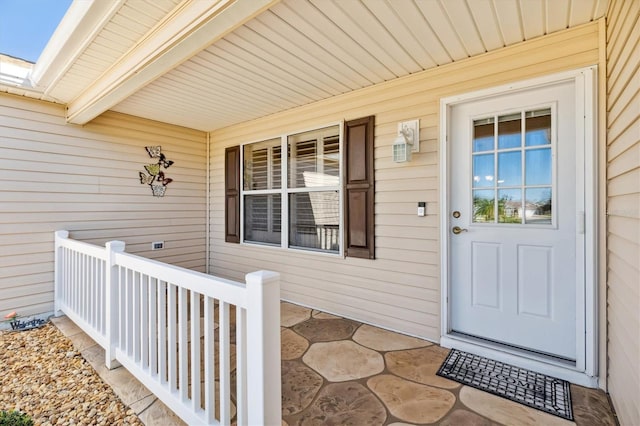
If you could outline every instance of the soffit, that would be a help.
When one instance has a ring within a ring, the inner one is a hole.
[[[28,78],[29,74],[33,68],[33,63],[6,55],[0,54],[0,93],[7,93],[42,100],[55,102],[55,100],[47,96],[43,93],[33,88]]]
[[[86,46],[74,60],[62,77],[46,91],[49,95],[65,103],[72,101],[103,74],[127,52],[134,47],[168,15],[183,0],[137,0],[133,1],[122,1],[117,9],[100,30],[96,32]]]
[[[205,131],[213,130],[299,106],[463,59],[591,21],[604,15],[607,0],[283,0],[112,108],[117,111]]]

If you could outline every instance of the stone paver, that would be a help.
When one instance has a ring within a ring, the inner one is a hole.
[[[299,425],[383,425],[387,416],[385,408],[377,398],[363,385],[353,382],[330,384],[323,387],[313,405],[290,424]]]
[[[376,352],[350,341],[344,340],[343,341],[320,343],[314,343],[303,357],[304,362],[331,382],[337,382],[360,379],[380,373],[384,370],[384,363],[382,355]]]
[[[139,419],[147,426],[177,426],[184,425],[186,424],[160,401],[156,399],[147,409],[138,414]]]
[[[314,398],[321,388],[323,384],[323,380],[321,376],[309,367],[298,361],[284,361],[282,364],[282,409],[283,415],[289,415],[299,413],[310,405]]]
[[[577,423],[588,425],[597,424],[601,426],[617,426],[618,423],[611,410],[609,400],[604,392],[599,392],[576,385],[571,385],[571,392],[574,414]]]
[[[413,423],[432,423],[441,419],[446,415],[456,402],[455,395],[448,391],[411,382],[392,375],[378,375],[371,378],[367,381],[368,387],[379,397],[393,415],[401,420]]]
[[[467,386],[463,386],[459,394],[460,401],[471,410],[492,420],[505,425],[522,426],[544,425],[547,426],[562,426],[573,425],[574,423],[556,416],[529,407]]]
[[[467,410],[461,409],[456,409],[452,412],[445,418],[439,422],[439,426],[500,426],[499,424],[494,422],[475,413]]]
[[[311,309],[296,305],[291,303],[283,302],[281,305],[280,313],[281,321],[281,325],[287,327],[291,327],[310,318],[312,310]]]
[[[321,319],[313,318],[302,323],[297,324],[292,328],[295,332],[305,337],[311,342],[324,342],[349,339],[354,333],[360,324],[354,321],[346,319]]]
[[[435,375],[440,366],[447,356],[448,350],[442,348],[434,345],[424,348],[386,353],[385,358],[389,371],[403,378],[425,384],[450,389],[458,388],[462,385],[457,382]]]
[[[282,425],[382,425],[405,426],[419,424],[436,424],[444,426],[554,425],[570,425],[575,424],[560,418],[437,376],[436,372],[449,351],[435,344],[283,301],[281,305],[281,333],[283,418]],[[109,371],[104,365],[104,350],[97,345],[66,317],[55,319],[58,327],[66,332],[82,355],[146,425],[184,425],[178,418],[122,368]],[[617,425],[607,397],[602,391],[572,385],[573,407],[577,425]],[[232,374],[232,390],[236,377]],[[231,360],[235,367],[235,353]]]
[[[286,329],[281,332],[281,356],[282,360],[290,360],[298,358],[303,355],[309,346],[309,342],[303,337],[289,329]]]
[[[352,339],[362,345],[371,349],[379,351],[393,351],[411,349],[433,345],[430,342],[420,339],[385,330],[380,328],[364,324],[358,328]]]
[[[143,412],[153,405],[158,399],[155,395],[151,394],[144,398],[143,398],[136,402],[130,405],[131,409],[138,414],[142,413]]]

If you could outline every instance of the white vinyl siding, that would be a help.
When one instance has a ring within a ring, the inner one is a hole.
[[[611,0],[607,17],[607,143],[607,263],[608,367],[608,388],[621,425],[636,425],[640,423],[640,296],[640,1]]]
[[[593,23],[553,34],[367,88],[216,131],[211,133],[211,251],[210,264],[212,273],[240,279],[248,272],[259,269],[281,272],[282,298],[435,341],[440,337],[439,175],[439,98],[598,63],[598,23]],[[271,248],[224,243],[224,149],[253,140],[261,140],[334,121],[349,120],[375,114],[375,218],[376,260],[346,258],[293,251],[282,252]],[[391,146],[397,135],[397,122],[409,119],[420,119],[420,153],[414,153],[411,162],[399,164],[392,161]],[[426,217],[418,217],[416,211],[419,201],[427,201]]]
[[[102,245],[109,240],[125,240],[126,251],[200,271],[205,271],[206,165],[206,134],[199,132],[116,113],[107,113],[83,127],[65,124],[63,106],[0,93],[0,295],[0,315],[16,310],[21,315],[53,312],[53,248],[54,230],[68,229],[72,238]],[[163,198],[153,197],[149,186],[140,184],[139,174],[145,164],[154,163],[145,150],[145,146],[160,145],[167,158],[176,162],[164,172],[172,179]],[[165,241],[164,250],[151,251],[152,241]]]

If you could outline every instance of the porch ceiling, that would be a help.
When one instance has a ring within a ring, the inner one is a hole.
[[[120,72],[117,66],[135,54],[136,47],[147,43],[174,20],[170,16],[193,2],[176,0],[150,1],[141,8],[139,0],[118,0],[118,7],[80,50],[66,71],[47,92],[72,107],[90,105],[86,114],[74,122],[87,121],[107,109],[206,131],[213,130],[299,106],[473,56],[594,20],[605,14],[607,0],[301,0],[263,1],[263,10],[249,10],[237,17],[238,25],[210,36],[195,26],[190,31],[198,37],[202,48],[190,53],[182,48],[182,55],[163,62],[164,49],[142,66],[133,69],[133,74],[143,73],[147,67],[157,67],[147,80],[128,80],[121,84],[109,84],[108,75]],[[228,3],[232,6],[238,3],[230,0],[210,3]],[[107,35],[114,40],[105,42]]]

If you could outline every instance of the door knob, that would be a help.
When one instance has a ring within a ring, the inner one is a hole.
[[[467,232],[468,230],[464,228],[462,228],[458,226],[454,226],[452,229],[452,232],[457,235],[463,232]]]

